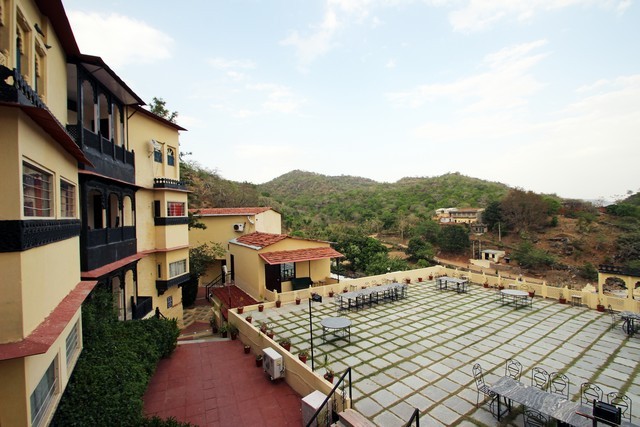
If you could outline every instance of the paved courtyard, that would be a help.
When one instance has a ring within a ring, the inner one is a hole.
[[[598,384],[606,393],[617,390],[627,394],[633,401],[633,422],[640,420],[640,337],[627,338],[618,327],[612,331],[609,316],[590,309],[559,304],[556,300],[535,299],[532,309],[500,305],[493,290],[472,285],[468,294],[436,290],[433,282],[410,284],[407,299],[386,303],[356,311],[344,311],[339,314],[352,320],[351,343],[341,340],[328,343],[322,343],[320,319],[336,315],[336,305],[326,296],[323,303],[313,303],[314,348],[316,365],[328,354],[331,366],[338,373],[351,365],[352,371],[354,407],[377,425],[385,427],[402,426],[407,422],[415,407],[421,411],[421,425],[436,426],[498,425],[485,404],[476,410],[476,390],[472,375],[472,365],[478,361],[484,369],[486,383],[492,383],[504,374],[505,360],[515,358],[523,364],[522,382],[530,383],[530,370],[538,365],[550,372],[562,372],[571,380],[570,392],[574,400],[579,400],[580,384],[587,381]],[[289,305],[259,313],[254,312],[254,324],[266,318],[274,325],[275,341],[288,336],[291,340],[293,353],[309,348],[309,317],[307,300],[300,305]],[[522,425],[522,416],[516,412],[500,425]]]

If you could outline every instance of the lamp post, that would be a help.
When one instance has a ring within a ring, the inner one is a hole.
[[[309,307],[309,327],[310,339],[311,361],[311,365],[312,373],[314,370],[314,347],[313,340],[312,317],[312,301],[318,302],[322,303],[322,296],[314,293],[311,296],[308,301]]]

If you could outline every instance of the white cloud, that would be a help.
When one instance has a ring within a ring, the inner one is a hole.
[[[292,113],[296,113],[304,102],[304,100],[294,95],[288,87],[276,84],[255,84],[247,86],[247,89],[260,92],[266,93],[266,100],[261,104],[265,112],[275,112],[291,114]]]
[[[251,69],[255,67],[254,61],[244,59],[242,60],[222,58],[223,57],[216,57],[208,60],[209,65],[216,69]]]
[[[390,68],[391,69],[396,68],[396,63],[395,59],[389,59],[385,65],[386,68]]]
[[[461,1],[455,0],[433,0],[429,3],[438,6],[453,7],[454,9],[449,15],[449,20],[455,31],[468,32],[478,31],[486,29],[498,21],[505,20],[525,21],[530,20],[540,13],[575,6],[591,6],[595,4],[605,9],[614,10],[619,13],[623,13],[630,5],[630,0],[469,0],[462,2],[463,6],[459,6]]]
[[[408,91],[391,93],[386,96],[391,102],[397,106],[416,108],[443,98],[447,101],[460,105],[464,112],[485,111],[489,109],[506,109],[526,105],[528,98],[539,90],[544,85],[529,74],[530,69],[546,56],[543,54],[536,54],[531,52],[545,45],[546,41],[540,40],[530,43],[512,46],[486,56],[483,61],[483,66],[487,71],[451,82],[445,83],[434,83],[419,86]]]
[[[329,51],[332,46],[334,36],[340,25],[338,21],[336,13],[333,8],[328,7],[325,13],[323,21],[320,25],[311,27],[312,33],[306,37],[299,34],[298,31],[294,31],[285,39],[281,43],[286,46],[292,46],[296,48],[300,62],[305,66],[312,62]]]
[[[168,35],[150,26],[144,22],[125,16],[114,13],[109,14],[89,13],[77,11],[69,11],[68,16],[80,48],[82,52],[102,57],[109,66],[117,68],[132,63],[139,63],[146,64],[171,58],[171,50],[175,41]]]

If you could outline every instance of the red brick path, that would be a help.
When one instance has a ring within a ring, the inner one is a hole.
[[[271,382],[261,368],[255,368],[255,357],[251,354],[245,356],[240,340],[180,345],[170,358],[160,362],[144,396],[144,411],[147,416],[157,415],[162,418],[174,417],[180,421],[185,421],[203,427],[208,426],[225,427],[300,426],[302,422],[300,410],[301,397],[283,381]]]

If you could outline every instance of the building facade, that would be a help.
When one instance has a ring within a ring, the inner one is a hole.
[[[179,176],[179,126],[142,110],[143,101],[98,57],[81,54],[60,0],[0,0],[0,143],[2,147],[0,189],[4,202],[0,208],[0,263],[2,267],[0,313],[0,426],[48,425],[82,349],[81,306],[87,296],[98,286],[112,291],[120,320],[140,319],[158,312],[182,321],[180,284],[188,279],[187,194]]]

